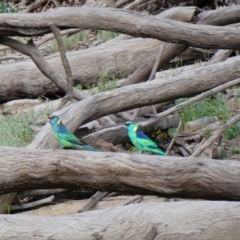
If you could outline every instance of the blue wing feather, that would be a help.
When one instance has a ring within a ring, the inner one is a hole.
[[[158,148],[157,144],[154,142],[142,132],[139,129],[136,133],[136,135],[138,139],[138,143],[143,147]]]

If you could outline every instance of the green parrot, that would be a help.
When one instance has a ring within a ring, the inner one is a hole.
[[[125,123],[127,131],[128,136],[130,139],[133,145],[137,148],[140,153],[145,152],[150,152],[159,155],[166,156],[166,154],[162,151],[159,149],[158,145],[154,142],[142,132],[139,130],[138,129],[138,125],[132,122],[129,121]]]
[[[97,151],[97,150],[80,141],[78,138],[65,127],[62,122],[58,116],[49,116],[49,121],[52,127],[52,130],[55,137],[57,141],[58,141],[62,148],[66,148],[79,149],[91,151]]]

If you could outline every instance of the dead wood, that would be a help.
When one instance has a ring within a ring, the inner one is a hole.
[[[75,84],[87,85],[92,84],[97,81],[98,77],[109,72],[117,75],[121,72],[121,76],[128,73],[132,73],[144,60],[149,55],[155,55],[159,45],[159,41],[152,39],[144,39],[136,38],[138,39],[133,39],[114,41],[110,41],[93,48],[76,51],[68,53],[67,56],[70,62],[73,74],[73,79]],[[15,98],[38,98],[39,95],[50,95],[63,93],[49,79],[42,74],[32,61],[27,61],[13,64],[0,65],[0,70],[1,74],[0,79],[0,85],[1,89],[0,100],[4,101]],[[45,58],[48,63],[60,76],[64,76],[64,70],[62,66],[61,61],[58,56],[54,55]],[[126,52],[128,52],[127,57],[126,61]],[[112,56],[118,56],[115,58]]]
[[[120,153],[111,153],[64,150],[31,150],[20,148],[12,148],[2,147],[0,150],[0,156],[3,163],[0,166],[0,191],[2,194],[24,190],[34,189],[55,188],[61,187],[66,189],[93,190],[115,192],[131,192],[131,194],[148,194],[166,197],[175,197],[211,199],[225,199],[240,200],[240,194],[239,178],[240,170],[240,162],[236,161],[221,161],[204,158],[195,158],[163,157],[152,155]]]
[[[181,127],[181,123],[182,124],[180,119],[179,124],[179,126],[178,127],[174,133],[174,134],[170,143],[167,149],[166,154],[167,156],[171,150],[172,147],[175,141]]]
[[[48,1],[46,0],[36,0],[38,1],[34,2],[27,7],[24,12],[28,13],[31,12],[32,12],[40,7],[45,3]]]
[[[148,57],[145,62],[141,64],[133,74],[129,76],[122,86],[125,86],[138,83],[143,81],[147,79],[152,69],[153,65],[155,61],[155,55],[153,59],[152,55],[151,57]],[[164,49],[163,53],[161,57],[161,61],[159,63],[158,67],[162,67],[163,66],[175,57],[188,48],[188,46],[183,45],[179,44],[175,44],[165,43],[161,42],[160,44],[162,44],[164,48]]]
[[[240,17],[239,13],[240,7],[239,5],[235,5],[227,7],[226,7],[213,10],[209,11],[205,11],[197,15],[199,24],[220,25],[226,25],[240,22]]]
[[[51,196],[50,196],[46,198],[32,202],[28,203],[24,203],[19,205],[13,205],[11,206],[11,210],[15,211],[18,210],[30,209],[31,208],[42,206],[42,205],[50,203],[54,201],[54,195],[53,195]]]
[[[39,40],[35,41],[35,45],[38,47],[39,47],[45,43],[53,39],[54,39],[54,35],[50,33],[50,34],[45,35],[41,40]],[[68,35],[70,35],[78,32],[82,30],[81,29],[75,28],[74,29],[70,29],[61,31],[61,36]],[[0,46],[0,51],[5,51],[9,49],[11,49],[7,46],[2,46],[1,48]],[[19,56],[20,59],[20,57],[23,58],[25,57],[23,56]],[[18,57],[18,56],[12,55],[14,56],[12,57]],[[5,56],[6,58],[9,56]],[[41,47],[40,49],[42,49]]]
[[[205,62],[199,62],[189,65],[184,66],[172,69],[170,69],[162,71],[156,73],[156,78],[160,78],[159,79],[163,78],[172,77],[180,74],[184,74],[184,72],[189,71],[205,66]]]
[[[1,104],[0,107],[0,112],[3,114],[15,114],[20,111],[24,109],[27,109],[32,108],[32,107],[41,105],[41,104],[43,101],[39,99],[24,99],[20,100],[16,100],[10,101],[4,104]]]
[[[68,191],[67,189],[40,189],[36,190],[31,190],[20,192],[18,195],[20,199],[22,199],[28,197],[39,196],[52,195],[62,193]]]
[[[23,213],[16,213],[19,214],[33,215],[40,216],[56,216],[73,214],[78,212],[79,208],[81,208],[85,205],[88,200],[89,199],[85,199],[83,200],[72,200],[62,203],[58,203],[54,205],[44,206],[40,208],[22,212]],[[108,208],[112,208],[116,207],[121,206],[125,203],[130,202],[130,200],[134,200],[132,196],[121,195],[123,196],[107,197],[111,194],[109,194],[94,205],[91,210],[96,210]],[[141,204],[142,203],[153,203],[158,202],[158,203],[166,201],[166,199],[155,196],[142,196]],[[174,201],[175,201],[175,198],[171,199],[168,199],[169,202]],[[189,200],[181,199],[181,201],[187,201]]]
[[[209,66],[202,67],[196,70],[190,71],[177,76],[159,80],[157,79],[149,82],[132,85],[116,89],[106,92],[98,94],[71,105],[55,113],[57,115],[61,118],[63,122],[71,131],[75,131],[82,124],[106,115],[148,105],[152,105],[158,103],[170,101],[179,98],[193,96],[228,82],[239,77],[240,75],[240,70],[238,67],[240,63],[240,57],[238,56],[220,63],[213,64]],[[47,124],[36,136],[32,143],[28,146],[31,148],[56,148],[57,144],[52,134],[50,124]]]
[[[107,209],[66,216],[51,217],[47,217],[19,215],[4,215],[0,216],[0,223],[1,233],[6,240],[15,239],[46,239],[50,238],[55,239],[108,239],[125,240],[144,239],[145,236],[155,235],[154,239],[162,239],[166,238],[170,240],[181,239],[189,240],[210,239],[226,239],[233,240],[238,239],[240,232],[240,225],[239,218],[240,204],[237,202],[227,202],[195,201],[193,202],[153,203],[145,204],[137,204],[119,207],[112,209]]]
[[[232,53],[235,50],[218,50],[214,55],[205,65],[208,65],[219,62],[226,60]]]
[[[78,209],[78,213],[84,212],[89,210],[92,209],[93,206],[97,204],[100,200],[109,194],[109,192],[98,192],[100,191],[97,192],[88,200],[84,206],[83,205],[79,211]]]
[[[140,203],[143,198],[143,196],[142,195],[138,195],[136,196],[135,196],[123,203],[122,206],[125,206],[135,202],[138,202],[139,201]]]
[[[64,97],[59,105],[56,110],[58,110],[62,108],[68,101],[73,102],[73,82],[72,73],[69,62],[66,56],[66,52],[62,38],[61,37],[60,30],[61,29],[57,28],[54,24],[50,26],[50,27],[57,41],[61,58],[62,62],[63,65],[65,70],[67,83],[67,89],[65,97]]]
[[[212,135],[207,141],[194,152],[193,153],[191,156],[195,157],[199,155],[202,151],[210,145],[219,137],[230,127],[237,122],[240,121],[240,115],[237,115],[237,116],[233,118],[225,124]]]
[[[141,124],[142,126],[146,126],[152,124],[156,122],[162,118],[171,114],[176,111],[181,109],[192,104],[205,98],[223,90],[227,88],[231,87],[240,83],[240,78],[234,80],[219,86],[208,91],[204,92],[203,92],[199,95],[190,99],[175,106],[159,114],[154,118],[156,119],[152,119]]]
[[[0,17],[1,36],[34,36],[49,33],[49,29],[50,25],[54,24],[61,29],[69,28],[102,29],[111,31],[115,31],[131,35],[137,37],[149,37],[168,42],[184,44],[191,46],[203,48],[224,49],[238,49],[240,38],[240,29],[234,29],[230,27],[223,27],[195,25],[172,20],[164,18],[159,19],[153,16],[141,14],[130,11],[111,8],[94,8],[82,7],[80,8],[59,8],[56,10],[37,14],[27,13],[8,14]],[[120,18],[122,22],[118,22]],[[7,26],[15,26],[13,28]],[[137,28],[136,26],[142,26]]]
[[[37,66],[42,73],[57,85],[57,87],[58,87],[66,92],[68,91],[68,85],[66,84],[66,80],[59,75],[48,63],[44,58],[38,49],[35,45],[31,39],[27,44],[24,44],[17,40],[6,37],[0,37],[0,43],[8,46],[20,52],[29,56]],[[72,91],[73,91],[73,95],[76,99],[80,100],[87,97],[84,93],[81,92],[74,88]]]

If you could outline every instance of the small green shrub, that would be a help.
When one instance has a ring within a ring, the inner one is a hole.
[[[14,13],[18,12],[17,9],[16,9],[7,3],[5,2],[0,2],[0,13]]]
[[[240,148],[235,147],[231,147],[230,149],[233,155],[234,154],[239,154],[240,152]]]
[[[229,128],[225,131],[224,136],[229,140],[235,138],[236,136],[240,134],[240,128],[239,124],[234,124],[233,126]]]

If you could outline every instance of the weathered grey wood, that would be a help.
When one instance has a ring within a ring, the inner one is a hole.
[[[79,126],[87,122],[110,114],[140,107],[168,101],[183,97],[187,97],[192,96],[213,88],[240,77],[240,71],[239,67],[240,61],[240,56],[234,57],[223,62],[214,64],[196,69],[177,76],[159,80],[160,79],[153,80],[149,82],[124,87],[95,95],[75,104],[69,106],[55,113],[57,115],[61,118],[63,122],[71,131],[75,131]],[[36,136],[32,143],[28,146],[31,148],[55,148],[58,146],[55,139],[53,137],[50,124],[47,124]]]
[[[49,25],[54,24],[61,29],[66,28],[70,28],[101,29],[125,33],[137,37],[149,37],[168,42],[186,44],[191,46],[204,48],[225,49],[236,49],[239,47],[240,37],[240,29],[234,29],[230,27],[225,27],[205,26],[190,24],[163,18],[159,19],[153,16],[146,15],[137,13],[132,11],[122,10],[111,8],[96,8],[82,7],[80,8],[59,8],[54,11],[45,12],[37,14],[28,13],[6,14],[1,14],[0,17],[1,36],[7,35],[12,36],[20,35],[27,36],[41,35],[45,33],[49,33]]]
[[[89,199],[83,199],[81,200],[70,200],[62,203],[58,203],[54,205],[44,206],[40,208],[22,212],[16,214],[26,215],[45,216],[56,216],[74,214],[78,212],[78,210],[84,206],[88,200]],[[93,210],[97,210],[116,207],[121,206],[126,202],[132,199],[134,197],[131,195],[120,195],[122,196],[107,197],[107,196],[100,201],[95,204],[91,209],[91,211]],[[149,195],[151,196],[141,196],[143,197],[141,201],[141,203],[154,203],[158,202],[158,203],[166,201],[166,199],[165,198],[161,198],[157,196],[153,196]],[[169,201],[175,201],[176,197],[168,200]],[[190,200],[182,199],[179,201],[188,201]]]
[[[220,25],[226,25],[240,22],[240,14],[239,16],[240,6],[238,5],[234,5],[232,6],[226,7],[213,10],[209,11],[205,11],[197,15],[199,24]]]
[[[225,161],[213,160],[205,158],[194,158],[164,157],[152,155],[120,153],[79,151],[69,150],[31,150],[20,148],[12,148],[2,147],[0,150],[0,158],[1,162],[0,167],[0,193],[4,194],[21,190],[51,188],[82,189],[115,192],[131,192],[131,194],[147,194],[170,197],[174,196],[187,198],[191,197],[205,199],[223,199],[240,200],[240,187],[239,183],[240,167],[240,162],[236,161]]]
[[[54,239],[88,240],[97,239],[131,240],[142,239],[146,236],[155,235],[154,239],[160,239],[177,240],[182,239],[186,240],[213,239],[223,239],[234,240],[239,239],[240,233],[240,203],[236,202],[223,202],[198,201],[194,202],[180,202],[160,203],[136,204],[108,209],[88,212],[66,216],[52,217],[48,217],[17,215],[4,215],[0,216],[0,223],[1,235],[4,236],[4,240],[21,239],[31,240]]]
[[[135,39],[131,39],[114,42],[113,40],[95,47],[67,53],[67,56],[70,62],[73,73],[73,79],[76,84],[88,85],[97,80],[100,75],[105,75],[109,72],[127,74],[132,72],[143,62],[146,57],[150,55],[154,56],[159,46],[159,41],[152,39],[144,39],[139,38]],[[12,64],[0,65],[0,86],[1,90],[0,97],[0,101],[4,101],[16,98],[36,98],[41,95],[50,95],[62,93],[49,79],[42,74],[32,61],[26,61]],[[64,76],[64,69],[61,63],[59,56],[54,55],[45,58],[53,69],[54,68],[59,75]],[[126,52],[128,53],[127,56],[128,61],[126,58]],[[130,60],[132,64],[128,64]]]

